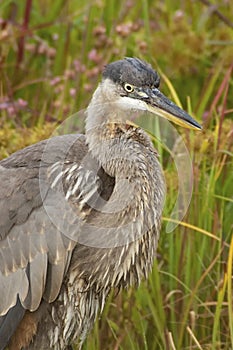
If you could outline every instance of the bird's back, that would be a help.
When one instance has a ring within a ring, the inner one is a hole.
[[[0,199],[0,313],[0,348],[3,348],[17,327],[26,310],[35,311],[43,298],[50,303],[59,295],[63,279],[69,267],[72,252],[77,242],[76,235],[80,222],[68,222],[73,219],[70,214],[66,214],[59,197],[69,190],[69,186],[64,182],[64,189],[59,188],[57,180],[60,172],[66,172],[67,177],[70,173],[70,183],[74,183],[80,180],[79,187],[70,196],[71,201],[81,195],[81,190],[85,191],[84,181],[89,180],[89,185],[96,190],[101,186],[101,178],[92,171],[97,168],[97,164],[87,153],[87,148],[84,135],[66,135],[52,138],[28,147],[12,155],[8,158],[0,162],[0,180],[1,184]],[[85,175],[82,171],[81,162],[86,164]],[[34,325],[29,333],[36,330]],[[71,171],[72,167],[76,172],[77,176]],[[73,210],[79,210],[74,204]],[[60,221],[55,216],[59,213]],[[65,229],[61,225],[68,225]],[[30,335],[25,335],[25,339]]]

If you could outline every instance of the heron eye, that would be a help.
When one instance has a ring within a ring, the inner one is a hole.
[[[130,93],[134,91],[134,86],[130,85],[132,84],[125,83],[124,85],[124,89],[128,92]]]

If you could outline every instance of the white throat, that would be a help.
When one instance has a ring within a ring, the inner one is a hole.
[[[112,80],[108,79],[104,79],[98,86],[87,109],[86,128],[86,135],[93,128],[99,127],[106,123],[125,123],[132,115],[134,113],[148,110],[145,102],[126,96],[121,96],[122,88],[120,85],[115,84]]]

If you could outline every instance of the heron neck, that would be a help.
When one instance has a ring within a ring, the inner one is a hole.
[[[150,158],[157,158],[157,154],[148,135],[140,128],[127,123],[113,122],[107,122],[97,126],[86,130],[86,140],[90,151],[96,160],[97,159],[106,172],[110,175],[115,177],[117,173],[121,172],[119,164],[128,164],[133,161],[134,167],[140,166],[144,158],[148,161],[147,156]]]
[[[96,235],[103,245],[110,244],[114,246],[128,244],[134,240],[141,239],[141,235],[148,231],[153,231],[154,225],[158,235],[165,190],[162,172],[157,158],[157,154],[147,134],[141,129],[125,123],[105,123],[105,124],[87,131],[87,140],[88,146],[94,158],[98,160],[105,173],[115,179],[110,199],[103,203],[103,207],[94,218],[95,231],[97,226],[97,221],[102,229],[103,221],[112,229],[107,230],[107,235],[98,234]],[[107,187],[107,182],[102,185]]]
[[[105,83],[100,83],[95,92],[87,109],[86,128],[85,126],[86,134],[86,139],[89,149],[94,157],[99,161],[101,165],[105,163],[109,159],[114,156],[125,156],[129,150],[129,148],[131,137],[135,143],[137,139],[153,148],[152,144],[147,134],[141,129],[128,124],[126,121],[129,116],[127,111],[116,108],[116,100],[108,90],[112,91],[109,86],[112,81],[104,82]],[[137,136],[140,129],[140,137]]]
[[[114,95],[108,92],[109,89],[111,92],[111,86],[110,88],[111,81],[104,81],[104,83],[100,83],[94,93],[91,101],[87,109],[86,128],[86,135],[90,130],[92,133],[92,129],[98,128],[104,126],[104,124],[114,122],[123,123],[127,118],[127,113],[116,107],[116,103],[117,105],[116,99]]]

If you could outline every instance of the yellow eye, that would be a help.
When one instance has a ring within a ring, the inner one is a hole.
[[[134,86],[130,85],[132,84],[126,83],[124,85],[125,92],[126,91],[130,93],[134,91]]]

